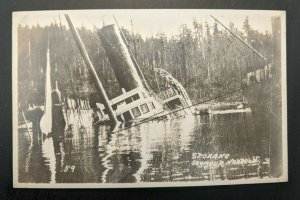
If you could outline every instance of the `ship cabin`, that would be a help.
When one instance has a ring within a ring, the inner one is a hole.
[[[174,89],[170,88],[160,92],[160,97],[162,98],[163,102],[164,105],[166,109],[169,109],[173,111],[176,110],[185,108],[189,106],[186,101],[182,94],[181,95],[179,91],[174,91]]]
[[[154,97],[150,96],[146,90],[139,87],[124,93],[110,100],[113,109],[119,122],[137,121],[142,119],[149,118],[155,115],[162,114],[164,111],[163,107]],[[97,103],[98,111],[100,122],[109,120],[108,114],[103,104]]]

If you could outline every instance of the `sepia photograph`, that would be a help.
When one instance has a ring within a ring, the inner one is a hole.
[[[104,188],[175,187],[286,182],[288,178],[287,141],[286,46],[286,11],[256,10],[155,9],[105,9],[99,10],[73,10],[23,11],[13,12],[12,50],[13,138],[13,188]]]

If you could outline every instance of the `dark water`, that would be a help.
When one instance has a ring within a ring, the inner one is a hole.
[[[110,127],[104,126],[94,126],[86,124],[86,128],[79,131],[74,129],[74,134],[73,138],[60,141],[54,141],[50,138],[30,142],[25,131],[19,131],[19,181],[37,183],[117,183],[187,181],[222,180],[261,178],[269,176],[269,140],[268,125],[250,112],[219,114],[200,116],[192,116],[184,118],[150,122],[113,133],[109,132]]]

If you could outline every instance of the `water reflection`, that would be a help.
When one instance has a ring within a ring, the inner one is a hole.
[[[20,131],[19,140],[19,182],[79,183],[116,183],[149,182],[190,181],[247,179],[252,178],[261,178],[269,176],[269,134],[264,123],[258,118],[254,118],[251,113],[233,113],[199,116],[188,116],[184,118],[149,122],[112,133],[109,126],[93,126],[89,111],[79,112],[68,112],[67,127],[73,122],[72,135],[63,139],[51,138],[45,138],[39,143],[30,143]]]
[[[52,138],[47,138],[43,141],[41,150],[42,152],[42,156],[45,160],[45,162],[44,164],[49,167],[50,175],[51,173],[49,182],[51,183],[55,183],[56,181],[56,160],[54,152],[54,144]]]

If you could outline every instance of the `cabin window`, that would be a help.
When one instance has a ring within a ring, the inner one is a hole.
[[[112,105],[113,110],[116,110],[117,108],[117,104],[113,104],[115,105]]]
[[[177,99],[174,99],[166,103],[167,106],[172,110],[174,110],[182,107],[182,104],[179,98],[175,98]]]
[[[130,112],[128,111],[127,111],[123,113],[123,116],[126,122],[127,120],[127,122],[133,119],[132,118],[132,117]]]
[[[121,115],[117,115],[117,120],[121,122],[123,121],[122,116]]]
[[[126,104],[128,104],[132,102],[132,98],[130,97],[129,97],[125,99]]]
[[[138,107],[134,107],[136,108],[131,109],[132,113],[134,116],[135,117],[137,117],[141,115],[141,113]]]
[[[140,99],[139,94],[136,94],[132,96],[133,101],[137,101],[136,100]]]
[[[150,111],[146,103],[144,104],[143,104],[140,106],[143,113],[144,114],[149,112]]]
[[[125,105],[125,101],[122,101],[117,103],[117,107],[123,107],[121,106]]]

